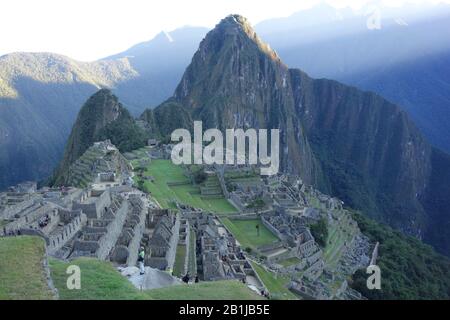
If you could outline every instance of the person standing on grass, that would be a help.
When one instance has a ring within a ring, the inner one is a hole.
[[[145,258],[145,251],[144,247],[141,246],[138,255],[138,260],[140,272],[141,275],[145,274],[144,260]]]

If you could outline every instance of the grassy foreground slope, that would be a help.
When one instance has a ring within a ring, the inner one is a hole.
[[[5,299],[12,300],[18,299],[21,300],[25,299],[29,300],[33,299],[53,299],[53,293],[49,288],[47,282],[43,262],[45,251],[45,244],[43,239],[38,237],[24,236],[18,237],[0,238],[0,301]]]
[[[201,282],[200,284],[180,285],[158,289],[139,291],[108,262],[90,258],[80,258],[68,263],[53,259],[50,262],[52,273],[52,277],[59,292],[60,299],[71,300],[107,300],[111,299],[118,300],[176,300],[180,299],[193,300],[213,299],[218,300],[232,299],[245,300],[260,299],[261,297],[257,295],[240,282],[234,281]],[[76,265],[80,267],[81,273],[81,290],[68,290],[66,286],[67,276],[65,272],[69,265]]]

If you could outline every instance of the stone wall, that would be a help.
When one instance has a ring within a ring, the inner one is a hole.
[[[92,197],[85,200],[81,202],[74,202],[72,208],[74,210],[82,210],[86,215],[89,219],[98,219],[102,217],[105,208],[110,207],[111,203],[111,196],[109,191],[105,191],[97,197]]]
[[[283,241],[287,241],[286,236],[281,233],[269,222],[263,217],[265,216],[261,216],[261,220],[264,226],[268,229],[280,239]]]
[[[74,250],[76,256],[84,255],[93,256],[103,260],[107,259],[112,249],[115,245],[122,231],[125,220],[128,210],[128,201],[121,199],[119,200],[119,206],[115,212],[108,208],[108,216],[112,219],[88,219],[88,225],[84,228],[82,237],[76,240],[74,244]]]
[[[135,266],[137,262],[138,256],[138,252],[145,227],[146,212],[147,210],[142,201],[140,201],[140,206],[141,204],[140,211],[138,206],[133,210],[134,214],[138,213],[139,222],[134,228],[134,236],[128,246],[129,254],[127,261],[127,266]]]
[[[38,202],[38,199],[34,198],[30,198],[23,201],[13,205],[5,207],[1,213],[2,220],[3,219],[12,219],[17,214],[19,214],[32,206],[37,202]]]
[[[7,234],[11,232],[16,232],[21,229],[40,229],[36,220],[47,214],[48,214],[51,219],[52,220],[56,219],[58,215],[58,211],[53,205],[36,203],[30,208],[25,211],[31,210],[29,213],[27,212],[20,217],[6,225],[0,232],[2,234]],[[43,232],[45,230],[40,230]]]
[[[179,239],[180,218],[179,214],[174,215],[176,218],[175,223],[173,227],[172,232],[173,235],[170,242],[170,248],[167,253],[166,258],[168,263],[168,267],[173,270],[173,266],[175,261],[177,247]]]
[[[48,243],[47,249],[50,254],[53,254],[60,249],[78,232],[85,226],[87,220],[86,215],[80,214],[75,217],[67,224],[63,228],[58,234],[53,235],[49,238]]]
[[[108,230],[106,234],[102,238],[99,242],[99,247],[95,255],[100,259],[105,260],[108,256],[111,250],[114,246],[122,230],[125,219],[128,209],[128,201],[123,201],[119,209],[115,214],[115,219],[109,224],[107,228]]]

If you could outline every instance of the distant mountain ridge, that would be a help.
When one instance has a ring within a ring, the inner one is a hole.
[[[336,9],[327,5],[316,6],[309,10],[299,12],[289,17],[269,20],[258,24],[254,27],[262,37],[272,45],[283,60],[291,67],[299,68],[316,78],[331,78],[367,90],[373,91],[392,101],[407,111],[433,145],[450,153],[450,77],[450,41],[450,6],[446,4],[434,5],[420,4],[395,8],[373,6],[357,14],[349,9]],[[380,20],[380,29],[367,29],[367,19],[378,9]]]
[[[121,54],[95,62],[79,62],[64,56],[50,53],[14,53],[0,57],[0,190],[22,181],[43,179],[50,175],[63,155],[64,147],[81,106],[92,95],[101,88],[109,88],[120,97],[132,114],[138,115],[147,107],[158,104],[171,95],[184,69],[188,63],[206,29],[198,28],[187,28],[169,33],[172,42],[163,34],[150,41],[140,44]]]
[[[59,160],[72,124],[80,107],[87,98],[102,87],[112,86],[117,81],[124,81],[136,75],[126,60],[118,60],[108,63],[103,62],[93,63],[80,63],[63,56],[45,53],[17,53],[0,57],[0,93],[0,146],[0,190],[19,181],[45,178],[51,173]]]

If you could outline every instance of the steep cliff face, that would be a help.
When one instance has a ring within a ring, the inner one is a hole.
[[[293,173],[298,173],[308,182],[322,190],[344,199],[347,205],[361,210],[410,234],[427,239],[436,245],[431,235],[435,232],[431,218],[436,215],[435,210],[440,210],[437,215],[447,221],[450,214],[442,204],[437,205],[432,190],[439,187],[429,177],[436,177],[436,170],[432,166],[432,149],[405,113],[396,106],[374,93],[366,92],[329,80],[311,78],[302,71],[288,68],[281,62],[276,53],[260,40],[244,18],[234,15],[223,19],[205,38],[200,45],[175,92],[173,97],[152,111],[146,111],[141,118],[147,122],[151,132],[167,137],[174,129],[182,127],[192,129],[192,120],[202,120],[205,128],[216,127],[223,130],[229,128],[280,128],[282,170]],[[441,166],[450,168],[450,162],[434,158]],[[450,253],[442,246],[441,252]]]
[[[118,147],[120,151],[127,151],[141,147],[145,144],[145,135],[135,122],[129,113],[112,93],[110,90],[102,89],[89,98],[80,111],[73,127],[66,146],[63,159],[52,180],[52,183],[57,185],[66,184],[68,176],[68,169],[94,142],[109,139]]]
[[[316,155],[319,159],[325,174],[326,184],[322,187],[337,195],[353,207],[362,208],[370,214],[403,230],[420,236],[426,220],[419,198],[424,194],[431,168],[430,161],[431,148],[407,115],[396,106],[374,93],[361,91],[355,88],[343,85],[337,82],[323,79],[313,80],[299,70],[291,70],[295,95],[296,112]]]

